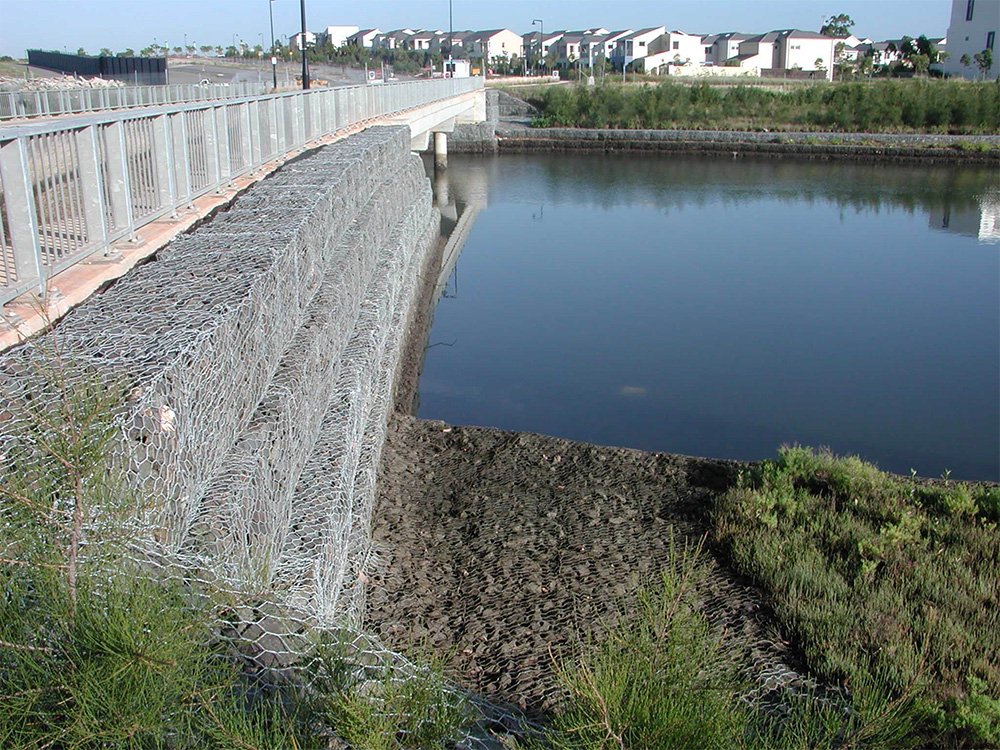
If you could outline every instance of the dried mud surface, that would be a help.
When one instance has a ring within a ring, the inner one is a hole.
[[[485,428],[452,426],[399,414],[394,415],[383,457],[373,531],[379,563],[368,587],[367,627],[389,647],[410,654],[441,658],[463,685],[489,699],[515,705],[536,716],[551,708],[558,694],[554,665],[600,632],[628,605],[639,586],[650,583],[670,558],[672,544],[698,541],[706,531],[704,511],[713,494],[731,485],[741,467],[739,463],[595,446],[557,438]],[[698,589],[699,605],[726,638],[743,646],[762,692],[798,681],[786,647],[775,635],[753,592],[708,555],[709,572]]]

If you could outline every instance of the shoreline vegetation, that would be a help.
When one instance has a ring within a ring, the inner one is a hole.
[[[744,84],[717,86],[704,82],[689,84],[666,81],[655,85],[633,86],[611,83],[592,86],[580,84],[520,89],[517,94],[539,110],[532,124],[536,128],[561,127],[600,129],[677,129],[738,131],[985,135],[1000,135],[1000,82],[976,82],[918,79],[888,81],[824,83],[781,90]]]

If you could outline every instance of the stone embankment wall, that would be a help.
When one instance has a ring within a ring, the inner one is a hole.
[[[232,205],[66,316],[55,328],[0,357],[0,454],[23,462],[43,459],[15,437],[24,429],[24,402],[59,402],[60,388],[41,370],[62,369],[72,379],[85,377],[125,389],[127,400],[118,416],[121,437],[112,450],[130,488],[149,503],[148,515],[137,520],[137,545],[151,559],[168,561],[223,589],[288,606],[318,625],[359,622],[375,483],[400,357],[423,269],[438,238],[439,218],[421,162],[411,151],[408,128],[379,126],[299,158],[236,199]]]
[[[955,135],[758,132],[742,131],[589,129],[575,128],[531,128],[526,125],[537,112],[530,104],[504,91],[487,90],[487,121],[473,125],[458,125],[450,139],[449,150],[458,153],[521,153],[541,151],[560,151],[637,152],[791,155],[825,159],[884,160],[1000,164],[1000,136],[965,136]]]
[[[449,135],[449,150],[456,153],[496,153],[498,144],[497,132],[502,120],[509,118],[532,118],[536,112],[533,106],[506,92],[494,89],[487,89],[485,93],[486,97],[486,120],[481,123],[456,125],[453,133]]]
[[[569,151],[696,153],[788,155],[838,159],[981,163],[1000,164],[1000,136],[967,136],[900,134],[875,134],[673,130],[636,130],[561,128],[530,128],[520,124],[500,123],[496,129],[499,152]]]

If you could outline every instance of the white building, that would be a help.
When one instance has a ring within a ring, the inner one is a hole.
[[[664,26],[658,26],[640,30],[624,36],[617,41],[613,55],[612,60],[616,67],[622,68],[645,59],[651,52],[656,53],[657,49],[649,49],[652,45],[665,35],[666,31]]]
[[[976,54],[988,49],[993,53],[993,63],[985,77],[994,80],[1000,73],[1000,51],[997,47],[997,37],[1000,30],[1000,0],[952,0],[951,20],[947,35],[947,47],[948,57],[943,64],[946,75],[959,76],[972,79],[981,77],[982,71],[973,63],[968,66],[962,65],[961,58],[966,55],[971,59]]]
[[[677,30],[667,32],[665,52],[671,56],[671,63],[679,65],[702,65],[705,61],[704,48],[702,42],[703,35],[697,34],[690,34]]]
[[[366,29],[360,30],[348,37],[347,44],[359,47],[368,48],[373,48],[375,39],[383,32],[376,28],[374,29]]]
[[[727,32],[718,34],[702,36],[702,45],[704,49],[704,63],[710,65],[722,66],[729,60],[739,55],[739,44],[754,35],[735,32]]]
[[[335,48],[339,48],[345,46],[349,37],[356,33],[360,30],[358,26],[343,26],[328,26],[317,35],[319,44],[328,44]]]
[[[298,32],[290,37],[290,46],[298,50],[302,50],[303,32]],[[317,34],[307,31],[304,34],[305,47],[311,47],[315,45],[317,40]]]
[[[470,57],[481,58],[491,63],[523,56],[523,48],[522,37],[509,29],[496,29],[477,32],[469,49]]]
[[[796,30],[779,30],[752,37],[740,43],[738,55],[726,63],[747,70],[753,70],[760,74],[764,71],[795,70],[818,73],[828,80],[832,80],[837,39],[812,32]]]

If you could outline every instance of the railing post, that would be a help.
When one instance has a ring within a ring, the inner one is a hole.
[[[44,294],[45,283],[32,178],[29,165],[26,139],[21,137],[0,145],[0,177],[9,225],[9,237],[14,257],[14,266],[18,282],[22,283],[37,280],[39,294]]]
[[[209,112],[209,126],[205,134],[206,148],[210,154],[207,160],[207,166],[209,173],[209,184],[215,187],[217,193],[223,193],[223,182],[228,176],[228,138],[225,134],[224,112],[220,112],[218,107],[213,107]]]
[[[108,190],[112,218],[116,228],[127,227],[130,242],[135,242],[137,238],[135,231],[131,194],[124,123],[120,120],[109,124],[104,127]]]
[[[172,120],[171,134],[172,132],[174,150],[175,182],[179,196],[189,208],[193,205],[192,198],[191,160],[189,150],[187,128],[187,116],[183,110],[170,116]]]
[[[246,162],[248,169],[255,170],[261,161],[259,101],[250,100],[241,105],[241,110],[243,114],[245,149]]]
[[[79,162],[80,194],[83,198],[84,219],[89,243],[96,243],[107,251],[109,240],[109,232],[100,161],[100,153],[97,141],[98,125],[91,125],[75,132],[75,139]]]
[[[170,131],[171,125],[168,115],[164,114],[152,118],[153,154],[154,173],[159,205],[163,207],[170,207],[170,218],[177,218],[177,196],[174,165],[173,142]]]

